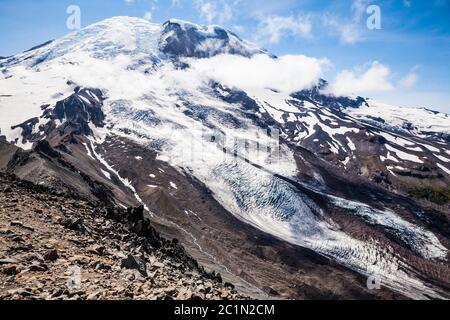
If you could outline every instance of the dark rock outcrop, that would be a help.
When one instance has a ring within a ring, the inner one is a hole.
[[[328,86],[328,82],[324,80],[320,80],[318,85],[315,86],[310,89],[306,89],[292,94],[292,97],[300,100],[304,100],[321,105],[325,105],[328,107],[337,111],[340,111],[344,108],[358,108],[366,104],[366,100],[362,97],[358,97],[354,99],[349,97],[328,95],[323,92],[326,87]]]
[[[98,127],[103,127],[105,116],[102,110],[103,102],[104,98],[102,93],[99,89],[76,88],[74,94],[63,100],[58,102],[51,113],[52,118],[62,120],[60,121],[65,121],[64,126],[75,129],[76,132],[87,135],[92,133],[88,123],[92,123]]]
[[[175,57],[187,57],[206,58],[225,53],[245,56],[249,57],[257,53],[267,53],[259,50],[250,50],[243,45],[243,40],[239,38],[236,34],[219,27],[213,27],[212,31],[204,27],[197,26],[189,23],[174,21],[167,21],[164,25],[163,35],[160,41],[159,46],[160,51],[168,55]]]
[[[42,48],[52,43],[53,41],[54,40],[50,40],[46,42],[39,45],[33,47],[25,51],[25,52],[29,52],[34,50]]]
[[[32,141],[37,136],[39,136],[39,134],[33,133],[33,131],[35,127],[39,122],[39,118],[35,117],[28,120],[20,124],[11,127],[11,129],[21,128],[22,130],[22,134],[21,132],[22,138],[22,142],[25,143],[28,141]]]

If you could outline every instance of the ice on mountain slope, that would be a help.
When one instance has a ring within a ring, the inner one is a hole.
[[[3,76],[0,72],[0,122],[1,133],[11,142],[18,138],[19,145],[29,149],[30,145],[24,146],[20,144],[21,128],[12,131],[11,127],[31,118],[40,116],[42,112],[40,106],[48,104],[53,105],[71,92],[74,88],[67,85],[67,81],[75,81],[80,78],[94,87],[101,81],[108,78],[110,83],[114,81],[112,77],[117,69],[111,65],[123,65],[118,61],[122,58],[126,60],[127,68],[131,67],[143,59],[147,64],[157,60],[157,45],[161,30],[161,25],[151,24],[144,20],[135,18],[117,17],[100,22],[75,32],[34,50],[28,51],[3,61],[1,65]],[[105,77],[105,73],[111,75],[111,78]],[[128,85],[123,89],[132,89]]]
[[[149,122],[144,118],[138,119],[129,115],[133,113],[133,102],[119,102],[109,106],[110,123],[114,128],[114,133],[125,136],[145,145],[156,147],[164,159],[174,166],[187,170],[203,182],[213,191],[216,198],[224,207],[244,221],[253,225],[262,230],[292,243],[307,247],[333,258],[353,269],[366,274],[376,273],[390,286],[412,297],[419,298],[425,292],[434,296],[433,290],[429,289],[421,282],[411,277],[401,269],[407,267],[390,253],[386,252],[375,244],[369,244],[358,241],[337,230],[332,221],[328,221],[312,201],[295,191],[284,182],[270,174],[242,161],[238,162],[230,153],[224,154],[216,143],[205,143],[205,131],[213,135],[215,126],[225,130],[229,136],[238,138],[241,134],[239,129],[227,128],[210,114],[200,119],[190,114],[184,114],[183,97],[174,100],[171,88],[167,88],[166,95],[160,92],[158,103],[141,101],[139,104],[151,103],[152,117],[158,118],[159,122]],[[370,223],[386,226],[395,230],[400,221],[398,232],[404,232],[404,240],[412,243],[418,252],[429,258],[445,256],[446,251],[436,238],[425,241],[428,236],[433,235],[402,220],[394,214],[377,212],[366,206],[358,205],[364,218],[371,218]],[[204,104],[224,111],[231,108],[200,91],[190,92],[189,97]],[[291,155],[285,153],[281,160],[283,161],[282,170],[272,167],[276,173],[286,176],[295,176],[296,169]],[[241,127],[252,128],[246,119],[241,119]],[[123,134],[122,128],[135,134]],[[257,155],[250,155],[249,159],[257,158]],[[347,210],[344,199],[340,199]],[[164,97],[168,99],[166,103],[162,101]],[[368,265],[372,266],[370,270],[366,270]],[[409,285],[408,291],[404,288]]]
[[[190,142],[186,144],[186,137],[192,132],[181,128],[172,132],[173,139],[166,139],[161,151],[174,166],[186,169],[203,182],[213,191],[215,197],[222,205],[239,218],[262,230],[294,244],[306,247],[328,256],[353,269],[364,274],[379,276],[384,283],[414,298],[423,298],[424,293],[436,296],[426,285],[408,275],[401,269],[407,267],[391,253],[387,252],[378,245],[365,243],[351,238],[338,230],[332,221],[327,220],[311,200],[295,191],[283,181],[242,161],[237,163],[232,156],[222,157],[221,151],[212,143],[207,153],[202,153],[203,159],[194,161],[186,155],[186,148],[198,149]],[[165,126],[157,125],[154,130],[145,129],[136,124],[125,122],[128,126],[133,125],[133,129],[138,129],[139,137],[126,136],[146,145],[152,145],[154,131],[160,132]],[[428,250],[428,242],[416,242],[413,237],[411,242],[416,243],[417,250],[428,257],[442,256],[442,252]],[[414,235],[418,232],[413,225],[406,224],[404,229]],[[393,227],[393,218],[387,217],[386,225]],[[445,251],[436,239],[437,244],[429,249],[438,248]],[[148,140],[143,139],[141,134],[146,131]],[[121,125],[117,125],[115,129],[120,129]],[[381,222],[375,219],[376,224]],[[407,233],[405,238],[410,239]]]
[[[450,159],[449,157],[441,156],[434,154],[436,155],[433,155],[441,161],[446,163],[450,163]]]
[[[255,46],[246,42],[235,35],[216,26],[203,27],[190,23],[173,19],[162,25],[154,24],[142,19],[126,17],[116,17],[95,24],[57,40],[49,44],[15,57],[3,65],[15,67],[18,63],[25,67],[35,66],[36,72],[45,67],[45,63],[57,59],[59,64],[75,64],[78,68],[80,60],[87,67],[86,57],[95,58],[83,77],[92,77],[96,81],[90,81],[91,86],[99,85],[97,77],[90,75],[94,72],[103,73],[106,66],[101,66],[94,60],[104,60],[116,64],[120,58],[126,57],[128,69],[141,69],[146,72],[164,64],[165,53],[160,51],[162,42],[179,35],[175,30],[180,30],[189,35],[187,39],[192,42],[200,42],[213,39],[222,42],[221,38],[231,39],[220,53],[237,52],[245,56],[263,52]],[[280,123],[284,123],[286,118],[292,121],[298,118],[295,112],[298,106],[288,102],[291,97],[283,98],[279,93],[267,89],[248,93],[256,97],[265,107],[266,111]],[[329,125],[320,125],[329,118],[329,124],[336,124],[334,115],[321,106],[316,106],[307,101],[302,101],[303,105],[314,110],[315,116],[320,108],[321,117],[320,122],[303,122],[308,128],[299,131],[298,142],[307,138],[315,131],[314,127],[317,123],[323,131],[332,131],[331,135],[337,134],[335,128]],[[340,142],[331,136],[333,146],[339,148]],[[143,82],[133,81],[133,86],[142,87]],[[11,98],[6,103],[13,103],[18,106]],[[188,79],[191,75],[187,74],[184,78]],[[133,87],[127,84],[127,90]],[[14,69],[7,72],[14,74]],[[126,85],[128,81],[123,81],[122,84]],[[287,117],[282,117],[285,111]],[[346,121],[340,117],[339,121]],[[4,120],[8,124],[13,122]],[[187,44],[181,43],[184,48]],[[308,115],[302,119],[307,120]],[[25,105],[25,101],[19,105]],[[230,51],[230,47],[235,49]],[[17,83],[12,85],[17,87]],[[138,88],[142,92],[143,88]],[[180,72],[177,76],[181,76]]]
[[[37,49],[20,54],[3,64],[7,66],[13,64],[22,63],[29,67],[37,66],[42,63],[51,61],[57,58],[63,57],[69,54],[77,54],[87,53],[92,57],[97,59],[108,60],[116,57],[120,55],[125,55],[139,59],[151,57],[158,60],[158,40],[161,34],[162,26],[158,24],[153,24],[143,19],[127,17],[115,17],[97,23],[67,35],[54,41],[47,45]],[[69,62],[76,63],[78,60],[65,59]]]
[[[31,118],[38,117],[42,114],[41,106],[48,104],[54,105],[58,101],[69,95],[73,91],[66,84],[64,80],[55,72],[51,74],[45,73],[32,72],[21,66],[17,66],[10,71],[15,75],[12,77],[0,79],[0,133],[6,137],[8,141],[14,141],[17,139],[17,145],[26,149],[31,148],[31,144],[23,145],[21,137],[22,128],[11,129],[11,127],[19,124]],[[38,128],[39,124],[34,127]]]
[[[367,100],[367,104],[358,108],[348,108],[344,111],[355,118],[370,120],[373,121],[374,118],[383,119],[386,123],[386,125],[396,127],[400,130],[411,130],[412,132],[425,137],[427,132],[434,132],[450,134],[450,117],[448,114],[431,111],[423,108],[404,108],[385,104],[371,100]]]
[[[283,181],[250,167],[246,164],[224,163],[215,169],[213,178],[217,181],[208,183],[220,201],[228,208],[233,208],[231,212],[240,212],[239,217],[245,221],[265,231],[289,242],[306,247],[336,260],[352,269],[367,275],[373,275],[380,278],[383,283],[396,289],[414,298],[423,298],[424,293],[435,295],[435,293],[420,281],[410,277],[402,268],[409,268],[388,249],[383,249],[375,243],[365,243],[352,238],[339,231],[332,221],[326,219],[314,203],[294,190]],[[370,207],[341,199],[335,198],[339,205],[355,211],[369,219],[377,219],[374,223],[396,228],[399,222],[400,232],[406,232],[405,237],[413,242],[418,250],[431,257],[445,258],[446,250],[431,233],[421,230],[416,241],[406,236],[409,232],[416,236],[415,226],[404,221],[393,214],[385,212],[372,212]],[[430,233],[434,238],[429,239]]]
[[[375,225],[382,226],[395,231],[393,235],[397,237],[408,245],[413,250],[425,258],[430,259],[436,258],[446,260],[447,250],[433,233],[411,223],[406,221],[391,211],[387,210],[382,211],[361,203],[332,196],[328,196],[336,206],[346,209],[353,214],[361,217],[369,223]]]
[[[110,179],[110,172],[114,173],[115,176],[121,181],[123,185],[130,189],[133,193],[137,201],[142,204],[144,208],[149,214],[153,215],[153,213],[149,210],[148,206],[144,203],[136,191],[134,187],[131,182],[127,179],[122,177],[119,172],[112,167],[100,154],[96,152],[95,145],[97,141],[95,137],[90,137],[90,145],[93,155],[104,167],[108,169],[109,173],[103,170],[100,170],[105,173],[106,172],[105,176]]]

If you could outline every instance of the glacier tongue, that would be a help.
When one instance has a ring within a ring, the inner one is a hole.
[[[323,212],[311,199],[295,190],[286,182],[243,161],[237,164],[233,161],[225,161],[212,170],[213,175],[205,176],[199,175],[212,191],[219,202],[238,217],[244,221],[266,232],[286,241],[311,249],[369,277],[374,277],[378,279],[384,284],[412,298],[419,299],[430,297],[441,298],[438,292],[412,275],[413,273],[402,259],[394,254],[392,248],[383,248],[381,244],[374,242],[364,242],[353,238],[340,231],[333,221],[325,218]],[[412,236],[411,241],[419,240],[414,244],[426,255],[445,257],[447,252],[432,233],[426,234],[421,230],[392,214],[385,219],[396,219],[406,236]],[[333,198],[342,206],[355,206],[355,203],[343,199]],[[374,210],[361,204],[356,204],[357,209]],[[390,227],[397,227],[394,223]],[[375,217],[377,213],[372,212]]]

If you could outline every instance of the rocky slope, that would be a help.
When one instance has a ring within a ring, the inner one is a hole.
[[[219,274],[209,273],[187,254],[177,240],[168,241],[160,237],[143,216],[143,208],[121,209],[116,207],[104,208],[57,191],[37,186],[20,180],[13,176],[0,174],[0,299],[131,299],[161,300],[184,299],[243,299],[244,297],[236,293],[232,284],[223,284]]]

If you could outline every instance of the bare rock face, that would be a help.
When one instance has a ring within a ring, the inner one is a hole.
[[[81,88],[77,87],[74,94],[67,98],[57,103],[51,113],[51,117],[62,121],[66,120],[66,125],[75,128],[79,133],[89,134],[92,132],[87,124],[92,123],[98,127],[103,127],[103,122],[105,117],[102,111],[103,99],[103,95],[101,91],[97,89]]]
[[[33,130],[36,124],[39,123],[39,119],[36,117],[35,117],[15,126],[10,127],[13,129],[20,128],[22,129],[22,132],[23,142],[26,142],[28,140],[32,140],[34,137]]]

